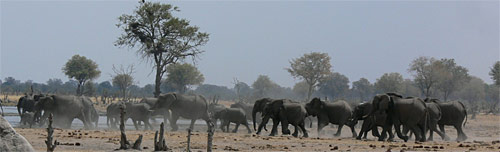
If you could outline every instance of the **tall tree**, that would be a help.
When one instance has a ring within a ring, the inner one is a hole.
[[[420,97],[421,97],[421,93],[422,94],[418,87],[416,87],[415,83],[410,79],[404,79],[402,83],[401,93],[405,95],[405,96]]]
[[[381,76],[381,77],[377,79],[374,85],[378,93],[397,92],[401,92],[402,85],[403,81],[403,78],[401,74],[397,73],[386,73]]]
[[[259,76],[256,81],[252,84],[252,86],[255,91],[255,96],[256,98],[260,98],[268,96],[269,91],[273,89],[274,88],[279,87],[277,84],[270,80],[270,78],[266,75],[259,75]]]
[[[252,91],[249,85],[245,83],[238,80],[239,79],[234,78],[233,83],[234,85],[233,89],[235,92],[238,99],[236,100],[239,101],[246,101],[246,98],[250,96]]]
[[[308,85],[308,91],[307,100],[309,100],[316,87],[323,78],[331,74],[331,69],[332,67],[330,63],[330,57],[327,53],[311,52],[313,53],[305,54],[301,57],[294,59],[290,62],[290,68],[285,69],[295,78],[299,78],[304,80]]]
[[[485,89],[486,83],[485,85],[484,81],[479,78],[472,76],[471,77],[470,81],[466,84],[464,86],[459,94],[461,98],[467,100],[469,105],[468,107],[470,108],[470,113],[472,113],[472,118],[475,118],[475,116],[479,111],[480,106],[482,105],[481,103],[484,99],[486,95]]]
[[[373,84],[372,84],[365,78],[360,78],[359,80],[352,83],[353,92],[357,94],[363,102],[364,101],[368,101],[372,94],[373,94],[374,88]]]
[[[61,88],[62,84],[63,86],[63,83],[61,79],[53,78],[54,79],[50,79],[46,82],[49,89],[49,92],[56,93],[58,93],[58,89]]]
[[[426,97],[427,98],[431,96],[433,87],[435,87],[436,83],[438,83],[440,77],[439,76],[439,72],[438,72],[442,67],[440,63],[435,58],[425,57],[422,56],[417,58],[410,63],[410,66],[408,70],[409,72],[413,73],[414,80],[417,85],[421,90],[422,92]]]
[[[78,95],[82,95],[84,86],[87,81],[92,80],[100,76],[101,71],[99,71],[98,66],[95,62],[91,60],[86,58],[85,56],[75,55],[70,59],[68,61],[62,69],[65,74],[71,79],[74,79],[79,82],[77,87],[76,94]]]
[[[119,18],[118,28],[122,28],[124,32],[118,39],[115,44],[118,46],[127,46],[134,49],[138,44],[138,54],[140,54],[142,58],[149,61],[153,61],[154,67],[153,67],[156,73],[155,78],[155,90],[154,94],[156,98],[161,93],[160,88],[164,74],[167,72],[167,66],[170,64],[175,63],[188,57],[192,57],[194,58],[203,51],[198,48],[208,42],[209,34],[198,31],[199,27],[190,25],[189,21],[185,19],[181,19],[177,17],[173,16],[173,12],[179,12],[178,8],[168,4],[146,2],[138,6],[132,15],[124,14]]]
[[[167,77],[166,81],[167,83],[171,83],[180,93],[185,93],[190,85],[197,85],[203,83],[204,79],[204,77],[201,73],[196,67],[192,65],[187,63],[182,63],[184,64],[172,64],[167,67]]]
[[[118,87],[118,88],[120,91],[121,96],[124,100],[126,97],[128,88],[134,84],[134,79],[132,75],[135,71],[133,64],[126,67],[125,67],[122,65],[118,68],[113,65],[113,68],[112,68],[115,74],[116,75],[112,75],[112,80],[113,86]]]
[[[489,74],[494,81],[496,85],[500,86],[500,61],[497,61],[493,66],[491,69],[491,72],[490,70]]]
[[[321,80],[318,86],[319,88],[319,92],[330,97],[333,101],[341,97],[345,97],[345,94],[348,93],[349,87],[349,80],[346,76],[341,74],[337,72],[336,72],[327,76]]]
[[[459,89],[466,83],[470,80],[470,77],[466,68],[456,64],[454,60],[455,59],[442,59],[438,61],[441,67],[443,68],[439,68],[438,74],[439,78],[438,77],[439,80],[436,86],[437,89],[442,92],[444,100],[445,101],[447,101],[448,97],[453,93]]]
[[[304,81],[303,81],[296,83],[293,87],[293,89],[292,89],[295,94],[299,96],[299,99],[300,97],[302,101],[303,100],[307,97],[308,91],[308,87],[309,87],[307,83]]]

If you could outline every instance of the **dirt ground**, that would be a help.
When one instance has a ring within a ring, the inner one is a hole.
[[[466,142],[446,141],[442,141],[437,135],[433,136],[435,141],[420,143],[413,140],[406,142],[399,140],[392,142],[383,142],[375,141],[375,137],[369,136],[368,140],[356,140],[351,137],[350,129],[347,126],[343,129],[341,137],[332,137],[336,130],[336,127],[327,126],[322,132],[321,138],[318,138],[315,126],[308,128],[310,134],[310,138],[295,138],[291,136],[279,136],[271,137],[266,135],[270,132],[264,132],[260,135],[248,134],[245,127],[240,127],[239,133],[224,133],[217,129],[214,138],[214,151],[329,151],[333,150],[348,151],[417,151],[500,151],[500,116],[490,115],[478,115],[475,120],[469,120],[465,126],[465,132],[469,138]],[[120,132],[115,130],[102,129],[96,130],[65,130],[57,129],[54,134],[56,140],[60,142],[55,151],[112,151],[119,147]],[[46,151],[46,146],[44,142],[46,138],[46,131],[44,128],[34,129],[28,129],[16,128],[17,132],[23,135],[33,146],[37,151]],[[168,147],[175,151],[183,151],[186,147],[187,125],[182,125],[180,130],[175,132],[166,131],[166,139]],[[196,125],[191,140],[191,147],[192,151],[205,151],[207,135],[205,125]],[[144,131],[126,130],[128,140],[135,140],[140,134],[144,135],[142,146],[144,151],[153,151],[153,147],[154,131]],[[450,127],[446,127],[447,134],[454,140],[456,137],[456,132],[454,128]],[[293,131],[293,127],[289,128]]]

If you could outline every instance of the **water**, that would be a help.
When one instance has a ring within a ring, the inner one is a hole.
[[[17,107],[11,106],[5,106],[7,107],[3,107],[5,115],[7,115],[3,117],[14,127],[21,127],[20,124],[20,116],[18,116]],[[106,125],[107,117],[105,116],[99,116],[98,128],[103,129],[108,128],[107,123]],[[74,129],[79,129],[83,128],[83,122],[78,119],[74,119],[71,128]],[[125,128],[128,129],[135,129],[131,119],[130,118],[125,124]],[[188,125],[190,124],[190,120],[183,119],[179,119],[177,122],[178,125]],[[159,126],[159,123],[163,122],[163,118],[155,118],[157,124],[153,124],[155,123],[151,121],[149,122],[156,127]],[[206,125],[206,122],[203,120],[196,120],[195,125]],[[168,124],[167,122],[166,125]]]

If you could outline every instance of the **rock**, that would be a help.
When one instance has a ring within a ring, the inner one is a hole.
[[[35,151],[28,141],[22,136],[15,131],[10,124],[10,123],[1,116],[0,117],[0,151]]]

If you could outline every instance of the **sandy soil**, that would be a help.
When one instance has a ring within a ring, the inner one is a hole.
[[[349,151],[398,151],[402,150],[409,151],[500,151],[500,116],[488,115],[480,115],[474,120],[469,120],[465,127],[465,131],[469,138],[466,142],[446,141],[442,141],[436,134],[434,137],[435,141],[421,143],[413,141],[404,143],[401,139],[394,142],[381,142],[375,141],[375,138],[370,136],[367,140],[356,140],[350,137],[351,133],[347,127],[343,129],[341,137],[332,137],[336,130],[336,127],[325,127],[320,138],[318,138],[315,128],[308,128],[310,134],[310,138],[295,138],[291,136],[279,136],[271,137],[266,135],[270,132],[263,132],[262,135],[246,134],[246,128],[240,126],[239,133],[223,133],[218,129],[214,136],[214,151],[328,151],[332,150]],[[98,130],[65,130],[57,129],[54,134],[56,139],[62,144],[55,149],[58,151],[112,151],[119,147],[120,132],[115,130],[102,129]],[[44,128],[34,129],[28,129],[16,128],[17,132],[26,137],[36,150],[45,152],[46,148],[44,141],[46,137],[46,131]],[[166,133],[167,145],[174,151],[182,151],[186,148],[187,125],[182,125],[180,131]],[[191,140],[191,149],[194,151],[205,151],[207,134],[205,125],[196,125]],[[144,151],[153,151],[153,147],[154,131],[144,131],[126,130],[128,140],[135,140],[140,134],[144,135],[142,146]],[[457,138],[455,129],[451,127],[446,128],[447,134],[453,139]]]

